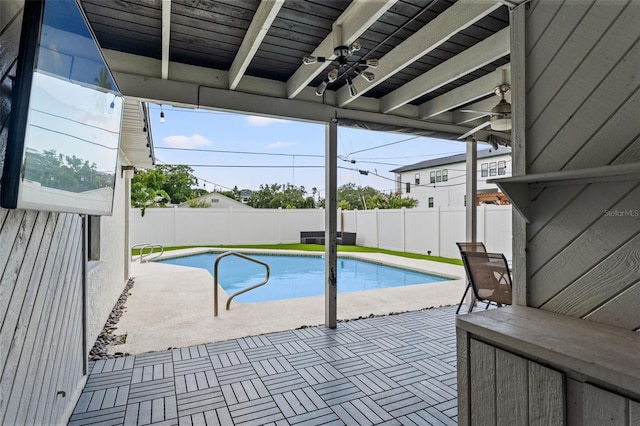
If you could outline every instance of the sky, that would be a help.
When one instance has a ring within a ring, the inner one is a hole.
[[[188,165],[194,169],[193,175],[199,180],[199,187],[208,190],[228,190],[232,188],[258,190],[260,185],[287,184],[304,187],[310,196],[314,186],[319,191],[320,197],[324,197],[325,178],[324,171],[325,126],[320,124],[196,109],[186,109],[162,105],[166,122],[160,123],[160,105],[150,104],[151,125],[157,164]],[[414,136],[407,134],[379,132],[343,127],[338,128],[338,186],[353,182],[357,186],[370,186],[378,190],[387,192],[395,189],[394,176],[389,170],[429,159],[452,155],[464,152],[466,148],[463,142],[441,140]],[[365,175],[360,170],[370,172]]]

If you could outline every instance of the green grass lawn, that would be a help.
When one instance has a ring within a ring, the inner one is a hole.
[[[338,252],[375,253],[381,253],[415,259],[420,259],[458,265],[462,265],[462,261],[459,259],[434,256],[430,256],[422,254],[381,249],[360,246],[338,245]],[[238,249],[248,248],[255,249],[269,249],[292,250],[296,250],[314,252],[324,252],[324,245],[310,244],[272,244],[270,245],[221,245],[215,246],[209,245],[165,247],[164,250],[169,251],[188,248],[203,247]],[[139,254],[139,249],[134,249],[132,254],[135,256]]]

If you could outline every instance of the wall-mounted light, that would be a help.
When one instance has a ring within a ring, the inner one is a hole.
[[[122,178],[131,179],[133,178],[135,169],[135,166],[131,165],[124,165],[122,166],[121,167],[121,176]]]
[[[165,117],[162,107],[162,105],[160,105],[161,110],[160,115],[160,123],[165,123]]]

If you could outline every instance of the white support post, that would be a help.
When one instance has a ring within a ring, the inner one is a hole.
[[[466,159],[466,228],[466,242],[477,242],[477,209],[476,205],[477,193],[477,142],[473,139],[467,142]],[[464,302],[470,306],[476,302],[472,292],[468,292]]]
[[[475,242],[477,239],[477,210],[476,206],[477,188],[477,142],[474,140],[467,142],[466,159],[466,236],[466,242]]]
[[[329,328],[336,328],[337,324],[337,245],[336,241],[337,225],[337,122],[333,120],[326,124],[325,153],[325,192],[326,196],[325,201],[325,326]]]

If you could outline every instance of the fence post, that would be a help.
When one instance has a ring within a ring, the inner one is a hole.
[[[277,243],[280,244],[282,244],[282,239],[283,241],[282,234],[283,229],[282,222],[283,222],[282,215],[282,207],[278,207],[278,239]]]
[[[182,245],[177,241],[177,231],[176,233],[177,227],[177,220],[178,222],[177,212],[178,210],[176,205],[172,209],[172,215],[173,221],[172,219],[173,225],[172,234],[171,238],[172,244],[174,246]]]
[[[380,248],[379,236],[380,236],[379,222],[378,212],[379,212],[378,208],[375,208],[374,211],[374,218],[376,233],[376,243],[375,247],[378,248]]]
[[[233,225],[233,219],[232,221],[233,215],[233,209],[230,205],[228,208],[228,222],[227,231],[228,229],[227,238],[227,245],[230,245],[232,241],[232,237],[233,233],[232,229]]]
[[[401,247],[403,252],[406,252],[406,207],[401,207],[401,215],[402,239],[402,243]]]
[[[437,213],[437,236],[436,234],[437,240],[437,246],[436,244],[437,252],[433,254],[436,256],[441,256],[441,237],[442,233],[441,229],[442,225],[441,214],[441,207],[439,204],[436,211]]]
[[[483,203],[482,205],[481,203],[481,209],[482,220],[479,224],[478,229],[478,241],[482,241],[486,244],[486,236],[487,216],[486,218],[487,212],[487,205]]]

